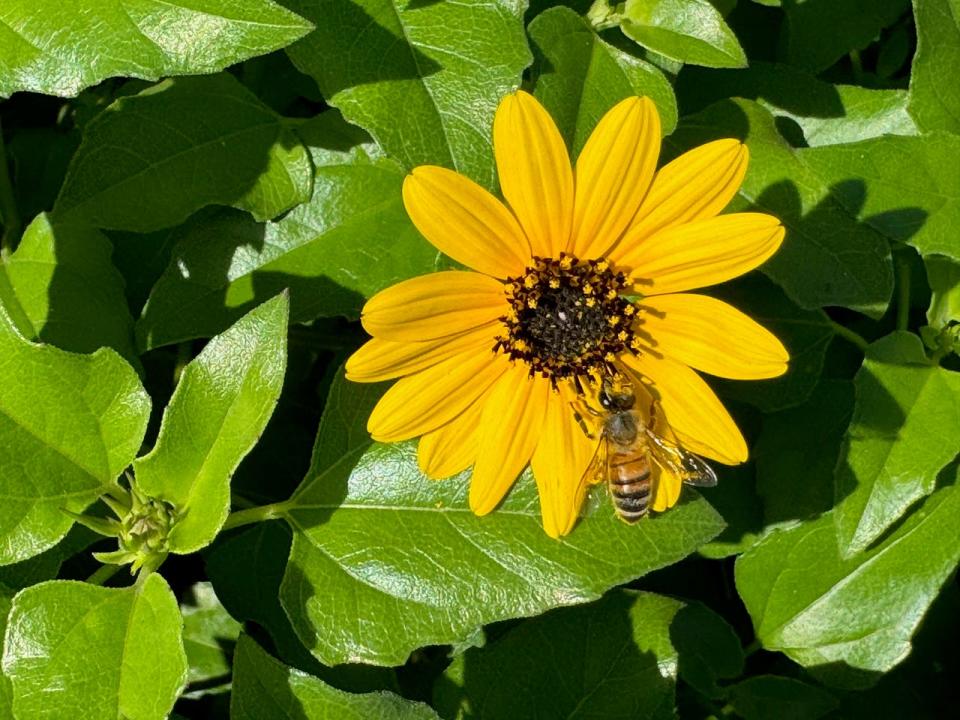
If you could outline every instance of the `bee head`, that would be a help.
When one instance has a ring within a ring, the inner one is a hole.
[[[598,395],[598,402],[604,410],[616,412],[621,412],[630,410],[634,407],[635,401],[635,396],[631,386],[626,383],[605,380],[602,385]]]

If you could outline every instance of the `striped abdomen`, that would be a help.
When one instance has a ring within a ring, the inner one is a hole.
[[[651,468],[646,448],[618,450],[611,450],[608,460],[608,485],[615,509],[620,518],[629,523],[635,523],[647,513],[651,494]]]

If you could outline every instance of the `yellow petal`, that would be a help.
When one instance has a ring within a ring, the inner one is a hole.
[[[496,507],[529,461],[541,435],[550,387],[549,382],[541,377],[530,377],[528,367],[523,364],[515,364],[499,379],[487,398],[480,424],[477,457],[470,484],[469,505],[476,515],[485,515]]]
[[[671,428],[682,445],[692,452],[731,465],[744,462],[748,455],[746,443],[735,423],[712,390],[696,373],[684,364],[666,357],[659,358],[648,351],[637,356],[626,355],[621,357],[622,362],[648,382],[650,391],[656,396]]]
[[[735,213],[668,228],[640,244],[624,255],[613,259],[632,269],[631,275],[637,291],[645,295],[653,295],[678,292],[713,285],[741,275],[760,265],[776,252],[784,238],[784,229],[776,217],[758,213]]]
[[[749,153],[746,146],[734,139],[721,139],[698,147],[683,154],[659,170],[623,241],[624,247],[640,242],[665,228],[712,217],[722,211],[738,191],[747,169]]]
[[[565,388],[557,392],[551,392],[543,432],[532,458],[531,465],[538,489],[544,528],[548,535],[557,538],[567,534],[573,528],[584,500],[587,488],[593,479],[586,474],[600,442],[599,433],[592,439],[588,438],[574,418]]]
[[[582,258],[600,257],[611,247],[627,227],[639,208],[653,177],[660,149],[660,121],[654,104],[647,98],[632,97],[622,101],[605,114],[588,139],[576,163],[572,253]]]
[[[735,379],[759,379],[777,377],[786,371],[789,358],[787,351],[777,338],[742,312],[724,302],[707,296],[692,294],[673,294],[647,298],[641,304],[651,312],[643,312],[638,327],[643,338],[658,352],[704,372],[721,377]]]
[[[498,199],[469,179],[451,170],[433,166],[422,166],[414,169],[403,183],[403,196],[405,207],[412,221],[429,242],[451,258],[477,271],[500,278],[521,274],[529,262],[531,254],[529,244],[514,216]]]
[[[399,380],[379,401],[370,416],[367,427],[374,440],[385,442],[395,442],[418,436],[436,429],[457,417],[475,401],[506,371],[508,364],[505,358],[488,351],[462,353],[418,373]]]
[[[519,221],[529,240],[532,252],[538,256],[554,257],[567,248],[570,235],[574,200],[574,181],[567,150],[557,127],[548,113],[532,95],[519,91],[502,99],[495,115],[493,126],[494,149],[502,192]]]
[[[476,461],[478,445],[478,431],[486,395],[473,403],[463,412],[451,421],[437,429],[423,435],[418,443],[418,464],[423,473],[432,478],[439,479],[450,477],[470,467]]]
[[[682,488],[682,480],[660,466],[654,466],[653,473],[653,491],[649,509],[656,512],[662,512],[674,506],[677,502],[680,496]]]
[[[377,382],[413,374],[430,367],[455,355],[466,352],[479,352],[492,349],[495,337],[501,325],[497,323],[490,323],[463,333],[423,342],[400,342],[375,338],[368,341],[348,359],[345,366],[346,378],[354,382]]]
[[[458,334],[491,323],[506,312],[507,304],[503,284],[480,273],[461,271],[446,271],[418,277],[396,284],[378,293],[367,302],[362,313],[362,324],[369,334],[382,339],[404,342],[421,342]]]

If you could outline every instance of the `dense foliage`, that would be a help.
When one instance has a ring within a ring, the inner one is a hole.
[[[935,718],[956,712],[960,602],[955,572],[960,556],[960,171],[960,0],[596,0],[240,0],[4,0],[0,11],[0,321],[0,624],[4,629],[0,718],[480,718]],[[357,320],[365,298],[400,280],[453,265],[422,238],[404,211],[400,184],[417,164],[446,165],[497,191],[490,127],[500,98],[520,86],[535,94],[555,118],[574,156],[604,112],[627,95],[646,95],[656,103],[665,136],[661,163],[709,139],[737,137],[750,147],[750,171],[730,210],[757,210],[780,217],[788,230],[782,249],[759,271],[708,291],[750,314],[780,337],[791,353],[790,371],[779,379],[745,383],[711,380],[750,441],[751,461],[719,472],[717,488],[685,492],[675,508],[630,527],[616,519],[601,485],[593,490],[580,524],[562,541],[543,534],[533,481],[525,474],[496,513],[479,519],[467,509],[467,474],[438,483],[419,473],[412,443],[372,444],[364,423],[385,386],[347,383],[340,367],[365,338]]]

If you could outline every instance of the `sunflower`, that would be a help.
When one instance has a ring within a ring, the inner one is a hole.
[[[736,194],[747,168],[748,148],[729,138],[697,147],[656,171],[661,137],[659,115],[650,99],[631,97],[619,103],[600,120],[572,168],[563,139],[550,116],[532,95],[519,91],[503,98],[493,120],[493,144],[504,203],[465,176],[441,167],[419,166],[404,180],[403,199],[410,218],[429,243],[468,269],[438,272],[404,281],[375,295],[365,305],[361,322],[372,338],[347,361],[346,374],[354,382],[373,382],[399,378],[372,411],[367,426],[374,440],[393,442],[419,437],[418,461],[425,475],[443,479],[473,466],[468,502],[476,515],[491,513],[529,463],[538,488],[544,529],[552,538],[568,534],[576,521],[590,478],[587,472],[599,444],[599,432],[584,432],[573,409],[599,378],[612,374],[626,378],[657,405],[663,426],[660,430],[691,452],[727,464],[742,463],[749,454],[742,434],[712,390],[694,369],[733,380],[768,378],[785,373],[788,354],[776,337],[724,301],[686,291],[723,282],[759,266],[779,248],[785,231],[776,217],[757,213],[718,214]],[[650,507],[662,511],[678,501],[680,480],[661,476]]]

